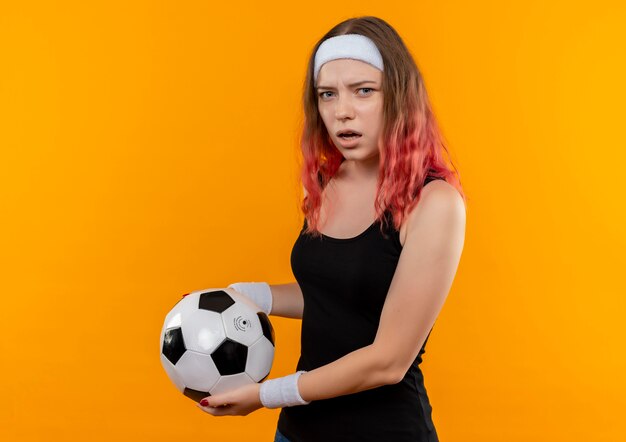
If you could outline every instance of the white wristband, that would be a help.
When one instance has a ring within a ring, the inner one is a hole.
[[[297,405],[307,405],[311,401],[306,401],[300,396],[297,383],[299,376],[307,371],[299,371],[291,375],[265,381],[261,384],[260,391],[260,400],[264,407],[269,408],[279,408]]]
[[[268,315],[270,315],[272,307],[273,299],[272,293],[269,285],[265,282],[241,282],[237,283],[229,284],[228,288],[231,288],[247,297],[252,301],[264,312]]]

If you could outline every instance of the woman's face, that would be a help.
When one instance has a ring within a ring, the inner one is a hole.
[[[317,98],[320,115],[333,142],[346,160],[364,161],[378,156],[380,151],[382,135],[383,109],[382,72],[369,64],[358,60],[348,59],[338,59],[325,63],[320,69],[317,80]],[[350,138],[341,138],[337,132],[348,129],[360,133],[360,137]]]

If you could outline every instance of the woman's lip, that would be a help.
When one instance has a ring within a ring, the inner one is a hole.
[[[351,139],[346,139],[341,137],[337,137],[340,144],[344,147],[353,147],[357,145],[361,137],[362,136],[358,136]]]
[[[345,131],[343,130],[336,133],[337,136],[339,136],[345,133],[352,133],[358,135],[362,135],[362,134],[356,131],[350,129],[346,129]]]

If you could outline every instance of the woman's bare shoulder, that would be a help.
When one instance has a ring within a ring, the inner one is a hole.
[[[459,222],[465,224],[465,206],[462,197],[456,188],[452,185],[444,180],[437,179],[431,181],[424,186],[421,190],[418,203],[409,211],[401,229],[402,244],[404,245],[409,234],[422,226],[445,221],[442,217],[448,218],[454,218]]]
[[[433,180],[424,186],[421,191],[419,201],[416,205],[408,214],[407,218],[408,230],[411,230],[411,225],[418,224],[423,220],[429,221],[442,216],[460,218],[464,223],[465,213],[465,205],[462,196],[454,186],[444,180]]]

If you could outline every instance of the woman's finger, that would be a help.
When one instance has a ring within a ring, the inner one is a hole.
[[[214,416],[220,416],[229,415],[233,414],[231,407],[227,405],[225,406],[216,407],[206,406],[206,407],[199,404],[196,404],[198,408],[199,408],[208,413]]]
[[[219,416],[221,411],[219,408],[208,406],[204,406],[197,404],[198,409],[199,408],[203,411],[214,416]]]
[[[203,407],[202,405],[198,404],[196,404],[197,407],[203,411],[209,414],[213,415],[213,408],[211,407]]]
[[[211,401],[212,407],[217,407],[229,405],[229,404],[232,400],[232,398],[222,397],[217,397],[213,396],[215,397],[211,397]],[[208,404],[209,398],[204,398],[198,403],[203,406],[207,406]]]

